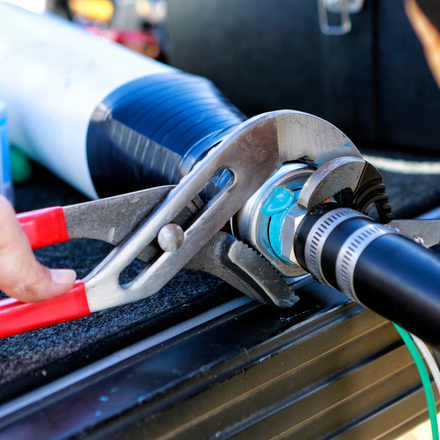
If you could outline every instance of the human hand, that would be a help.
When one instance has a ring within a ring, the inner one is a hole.
[[[37,261],[27,238],[22,229],[16,217],[15,211],[6,198],[0,195],[0,289],[8,295],[24,302],[37,302],[64,294],[73,288],[76,277],[75,271],[68,269],[48,269]]]

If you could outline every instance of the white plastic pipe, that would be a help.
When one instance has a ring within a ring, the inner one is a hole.
[[[114,43],[93,35],[77,26],[50,14],[39,15],[0,1],[0,99],[6,102],[8,109],[9,126],[11,143],[17,146],[79,190],[92,198],[98,197],[88,169],[86,150],[86,137],[92,114],[100,102],[113,91],[126,83],[145,76],[176,71],[171,67],[147,58]]]

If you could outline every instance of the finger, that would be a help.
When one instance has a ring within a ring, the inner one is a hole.
[[[40,264],[36,259],[28,241],[18,222],[13,208],[5,198],[0,195],[0,290],[13,297],[25,302],[36,302],[67,293],[73,287],[77,274],[71,269],[49,269]]]

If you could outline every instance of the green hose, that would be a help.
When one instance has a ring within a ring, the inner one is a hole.
[[[425,393],[431,425],[432,435],[433,440],[439,440],[439,435],[437,419],[436,407],[429,376],[421,356],[408,332],[396,324],[393,323],[410,352],[414,360],[419,372],[421,378]]]

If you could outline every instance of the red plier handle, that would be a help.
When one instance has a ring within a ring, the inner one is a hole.
[[[0,338],[59,323],[83,317],[90,314],[84,282],[77,280],[73,289],[64,295],[37,303],[25,303],[12,298],[0,300]],[[65,221],[63,207],[53,207],[20,214],[17,217],[33,249],[67,241],[69,237]]]

